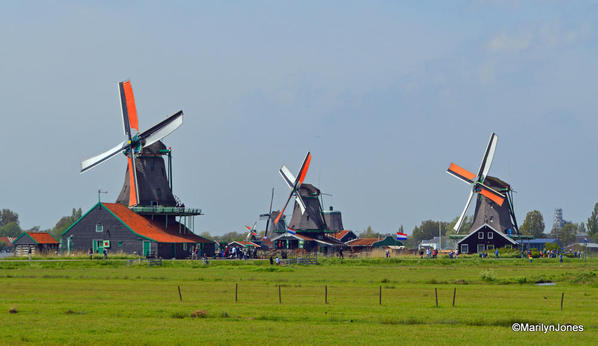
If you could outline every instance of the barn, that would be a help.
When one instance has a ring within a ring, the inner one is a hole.
[[[486,251],[493,251],[497,248],[517,248],[518,244],[515,240],[503,233],[496,230],[486,223],[483,224],[458,242],[457,244],[459,252],[463,254],[467,254],[480,253]]]
[[[63,250],[67,252],[87,252],[91,250],[99,254],[105,249],[112,253],[120,253],[135,254],[148,257],[175,258],[186,258],[191,257],[193,250],[197,247],[199,255],[213,256],[215,248],[214,242],[196,235],[180,222],[174,221],[172,217],[146,217],[136,213],[123,204],[99,202],[62,234]]]
[[[59,249],[59,243],[52,235],[47,232],[24,232],[11,243],[15,248],[15,254],[18,256],[23,256],[41,254],[56,253]]]

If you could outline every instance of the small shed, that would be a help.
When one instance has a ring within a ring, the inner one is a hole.
[[[27,256],[29,255],[53,253],[57,252],[59,248],[59,243],[52,235],[47,232],[25,232],[13,241],[13,246],[15,246],[15,254],[18,256]]]

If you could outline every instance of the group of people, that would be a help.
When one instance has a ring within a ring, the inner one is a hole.
[[[103,248],[102,252],[103,256],[104,259],[108,259],[108,252],[107,248]],[[93,252],[94,254],[92,247],[91,249],[90,247],[88,252],[90,260],[94,259],[93,258]]]
[[[436,249],[432,249],[428,248],[425,250],[425,254],[426,258],[437,258],[439,251]],[[420,249],[419,254],[422,259],[424,258],[424,250],[422,249]]]
[[[247,260],[248,259],[257,259],[257,249],[253,247],[241,248],[233,246],[223,248],[221,252],[222,258],[239,259]]]

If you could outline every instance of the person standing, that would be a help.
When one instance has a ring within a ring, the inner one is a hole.
[[[495,258],[499,258],[499,250],[497,249],[495,249]]]
[[[93,258],[93,252],[92,248],[89,248],[89,253],[88,251],[89,257],[89,259],[92,260]]]
[[[108,258],[108,253],[106,248],[104,248],[103,251],[103,255],[105,260],[109,259]]]

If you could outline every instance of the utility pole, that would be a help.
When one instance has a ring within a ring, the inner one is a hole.
[[[439,238],[438,251],[442,250],[442,239],[441,228],[441,224],[440,220],[438,224]]]

